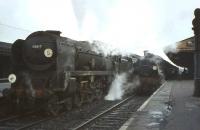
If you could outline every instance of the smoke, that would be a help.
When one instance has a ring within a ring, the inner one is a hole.
[[[171,53],[169,52],[173,53],[177,53],[179,51],[176,49],[179,43],[174,43],[176,44],[172,44],[165,47],[164,50],[165,53]]]
[[[127,94],[131,94],[140,84],[139,76],[135,75],[134,75],[130,81],[129,76],[131,76],[127,73],[123,73],[116,75],[115,78],[112,83],[110,87],[110,89],[108,93],[105,97],[104,99],[107,100],[111,100],[111,101],[115,100],[119,100],[122,99],[123,96]]]
[[[99,54],[107,55],[106,46],[103,42],[97,41],[93,41],[91,44],[91,49],[95,52]],[[108,53],[109,53],[109,52],[108,51]]]
[[[34,31],[43,30],[59,30],[64,33],[61,35],[77,40],[97,40],[102,41],[115,49],[116,48],[122,53],[133,53],[141,55],[144,49],[148,49],[155,53],[161,55],[164,46],[168,45],[192,35],[194,33],[191,29],[191,22],[193,18],[193,10],[200,4],[200,0],[184,1],[179,0],[175,1],[171,0],[166,1],[152,0],[154,1],[142,0],[69,0],[20,0],[0,0],[0,15],[1,23],[15,26],[13,27],[9,27],[4,25],[0,25],[0,40],[7,42],[12,42],[19,38],[23,39],[29,34]],[[163,53],[162,57],[166,58]]]
[[[93,42],[92,40],[91,47],[92,45],[92,50],[98,53],[99,55],[99,53],[105,55],[103,56],[112,55],[122,54],[122,52],[121,54],[117,48],[115,48],[109,44],[107,43],[95,40]]]
[[[86,39],[103,41],[103,42],[107,43],[113,47],[118,49],[122,53],[129,53],[142,54],[143,50],[148,49],[155,53],[160,55],[162,52],[164,47],[175,42],[192,35],[191,23],[193,16],[193,11],[199,2],[197,0],[192,2],[182,2],[178,0],[179,2],[170,1],[162,2],[155,0],[150,2],[146,0],[135,1],[127,0],[117,0],[109,2],[105,0],[94,1],[90,0],[72,0],[73,7],[77,20],[79,24],[79,30],[84,36],[80,37]],[[177,6],[181,2],[183,6]],[[161,56],[163,57],[163,53]]]
[[[153,62],[158,65],[159,64],[161,63],[163,59],[159,56],[155,55],[153,55],[149,58],[147,59],[152,62]]]
[[[138,78],[141,78],[137,75],[132,76],[134,75],[132,75],[131,79],[132,77],[131,81],[127,82],[126,86],[125,84],[123,88],[124,90],[124,95],[127,94],[127,95],[131,94],[136,90],[134,89],[138,89],[136,88],[140,86],[140,79]]]

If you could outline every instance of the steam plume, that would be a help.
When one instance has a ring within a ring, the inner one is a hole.
[[[116,76],[114,80],[111,85],[110,89],[107,96],[106,95],[105,100],[117,100],[121,99],[124,93],[124,90],[122,88],[126,81],[127,76],[126,73],[121,73],[123,74],[117,75]]]
[[[123,96],[128,94],[132,94],[134,91],[140,84],[139,76],[135,75],[132,78],[131,76],[132,80],[131,78],[130,80],[129,73],[121,73],[123,74],[116,75],[116,76],[110,87],[110,89],[107,95],[106,97],[105,95],[105,100],[118,100],[122,99]]]
[[[165,47],[164,50],[165,53],[171,53],[169,52],[173,53],[177,53],[179,51],[176,49],[179,43],[174,43],[176,44],[172,44]]]

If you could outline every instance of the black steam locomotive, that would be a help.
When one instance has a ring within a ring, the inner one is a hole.
[[[90,102],[94,99],[98,99],[103,97],[107,91],[108,87],[116,73],[125,72],[133,69],[133,62],[131,58],[123,58],[120,56],[105,56],[101,54],[98,54],[92,50],[91,44],[87,42],[83,41],[76,41],[65,37],[61,37],[59,31],[39,31],[31,34],[24,40],[20,40],[15,41],[12,47],[13,74],[10,73],[9,80],[12,84],[9,98],[11,99],[12,104],[14,104],[18,107],[23,107],[31,106],[30,108],[34,106],[42,106],[50,112],[54,114],[58,113],[62,107],[68,110],[72,108],[72,106],[79,106],[85,102]]]
[[[155,62],[157,61],[153,60],[154,55],[150,54],[152,53],[146,53],[144,57],[140,58],[137,63],[137,66],[135,68],[134,74],[139,76],[140,84],[140,85],[136,90],[138,94],[143,95],[149,95],[153,93],[160,85],[162,82],[162,77],[159,72],[159,65]]]
[[[136,88],[138,92],[143,94],[152,93],[158,86],[160,82],[157,65],[146,57],[144,59],[140,59],[139,57],[114,55],[106,56],[100,53],[95,52],[92,45],[85,41],[76,41],[65,37],[61,37],[59,31],[39,31],[31,34],[24,40],[19,39],[14,42],[11,51],[13,73],[9,75],[9,81],[12,83],[10,93],[8,94],[8,98],[15,109],[18,108],[21,110],[28,108],[34,108],[35,106],[39,106],[52,114],[56,115],[61,109],[69,110],[74,106],[80,106],[86,102],[91,102],[95,99],[101,99],[108,91],[110,85],[115,75],[124,72],[128,74],[128,81],[132,82],[135,76],[138,76],[140,80],[140,86]]]

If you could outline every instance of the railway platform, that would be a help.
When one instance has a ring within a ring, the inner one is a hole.
[[[194,81],[192,80],[179,80],[175,81],[167,81],[146,101],[120,129],[121,130],[199,130],[200,128],[200,98],[193,97],[194,85]]]

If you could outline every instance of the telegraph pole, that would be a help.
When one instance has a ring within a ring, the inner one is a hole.
[[[196,9],[195,9],[194,13],[195,17],[192,22],[193,26],[194,35],[195,41],[194,58],[194,83],[195,87],[193,95],[197,97],[200,97],[200,9],[198,8]]]

